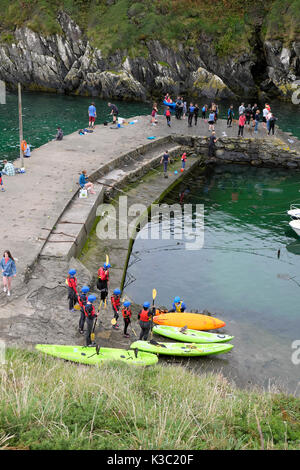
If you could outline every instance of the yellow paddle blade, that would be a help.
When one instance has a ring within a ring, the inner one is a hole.
[[[75,310],[80,310],[80,307],[77,303],[74,307]]]
[[[95,338],[95,333],[91,333],[90,338],[91,336],[91,341],[94,342]]]
[[[110,256],[106,255],[106,264],[109,264],[109,257]]]
[[[104,305],[105,310],[107,305],[107,300],[105,298]]]
[[[155,300],[157,293],[156,289],[153,289],[152,294],[152,299]]]
[[[114,317],[111,321],[111,324],[114,325],[118,322],[116,320]]]
[[[104,300],[101,300],[98,308],[98,313],[100,311],[103,301]]]

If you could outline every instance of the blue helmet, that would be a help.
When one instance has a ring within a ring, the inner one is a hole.
[[[104,263],[103,268],[106,269],[110,268],[112,266],[108,263],[109,264]]]
[[[150,303],[148,302],[144,302],[143,307],[147,309],[148,308],[150,307]]]
[[[71,269],[70,271],[69,269],[69,275],[74,276],[76,274],[76,270],[75,269]]]
[[[90,302],[94,302],[96,300],[96,296],[95,295],[92,295],[88,296],[88,301]]]
[[[83,286],[81,290],[82,293],[86,293],[89,292],[90,288],[87,286]]]
[[[118,289],[114,289],[113,294],[118,295],[122,294],[121,293],[120,289],[116,288]]]
[[[129,301],[125,301],[124,303],[124,307],[129,307],[131,304],[131,302]]]
[[[174,299],[174,303],[179,303],[181,300],[179,296],[176,296]]]

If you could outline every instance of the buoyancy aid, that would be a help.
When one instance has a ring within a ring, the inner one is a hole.
[[[27,147],[27,142],[24,140],[22,140],[21,143],[21,149],[24,153],[26,151]]]
[[[175,303],[175,308],[176,312],[181,312],[182,304],[184,302],[180,301],[179,303]]]
[[[87,303],[84,307],[83,305],[83,309],[86,317],[91,318],[93,318],[95,315],[95,307],[91,304]]]
[[[111,303],[114,310],[118,310],[120,306],[120,297],[118,296],[112,295],[111,298]]]
[[[71,277],[66,279],[66,283],[68,286],[69,287],[73,289],[76,293],[77,295],[77,279],[75,277]]]
[[[100,267],[98,271],[98,278],[103,281],[107,280],[108,282],[109,278],[109,272],[108,268],[106,271],[103,267]]]
[[[144,310],[144,309],[140,312],[139,317],[140,321],[146,322],[150,321],[150,316],[151,318],[149,311],[150,310]]]
[[[81,308],[86,305],[87,301],[87,295],[83,293],[79,295],[78,298],[78,302]]]
[[[131,309],[125,308],[123,309],[122,310],[122,315],[124,319],[130,319],[132,314]]]

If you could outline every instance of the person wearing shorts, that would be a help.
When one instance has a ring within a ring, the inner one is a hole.
[[[88,109],[89,121],[89,127],[90,127],[94,128],[96,115],[96,109],[95,104],[96,103],[92,102]]]
[[[209,131],[214,131],[215,119],[215,113],[211,110],[210,110],[208,123],[209,125]]]
[[[6,250],[3,254],[2,260],[0,262],[0,266],[2,270],[3,282],[3,289],[4,293],[7,293],[7,296],[10,296],[11,287],[11,283],[12,277],[16,277],[16,267],[14,259],[11,254],[9,250]]]

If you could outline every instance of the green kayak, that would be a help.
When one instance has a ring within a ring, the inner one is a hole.
[[[88,347],[64,345],[37,344],[36,349],[44,353],[67,360],[92,365],[99,365],[106,361],[118,361],[120,360],[129,364],[146,366],[155,364],[159,361],[156,355],[145,352],[111,348],[100,348],[96,353],[96,347]]]
[[[131,349],[137,349],[142,351],[154,353],[159,354],[179,356],[203,356],[224,353],[229,352],[233,348],[233,344],[214,344],[216,343],[198,345],[189,343],[159,343],[155,341],[151,340],[152,341],[137,341],[131,344]]]
[[[153,328],[153,332],[162,336],[179,341],[194,343],[223,343],[228,342],[234,338],[234,336],[232,336],[221,334],[209,333],[205,331],[202,331],[177,327],[161,325],[154,325]]]

